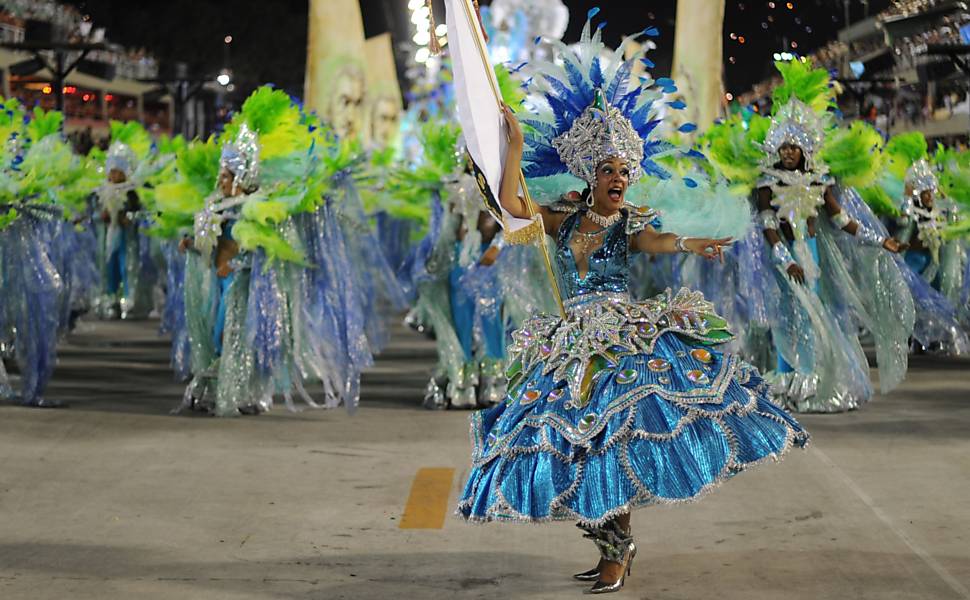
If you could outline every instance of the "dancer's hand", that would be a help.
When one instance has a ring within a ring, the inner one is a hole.
[[[708,259],[720,259],[723,263],[723,247],[733,242],[733,238],[728,237],[719,239],[705,238],[691,238],[684,241],[683,246],[693,253]]]
[[[805,284],[805,273],[803,269],[798,265],[794,263],[788,266],[787,271],[788,276],[794,281],[800,284]]]
[[[887,237],[883,243],[883,248],[890,252],[897,253],[903,252],[908,246],[908,245],[902,243],[892,237]]]
[[[502,110],[507,126],[509,141],[509,149],[514,150],[521,153],[524,147],[524,136],[520,125],[509,106],[502,103]]]
[[[494,264],[500,252],[500,248],[495,246],[491,246],[485,250],[480,259],[479,264],[483,266],[490,266]]]
[[[193,239],[189,237],[184,237],[179,241],[178,249],[180,253],[184,253],[188,250],[192,248],[194,244]]]

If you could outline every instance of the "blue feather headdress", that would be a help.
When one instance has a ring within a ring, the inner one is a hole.
[[[654,81],[648,77],[632,78],[633,70],[638,61],[649,67],[653,64],[639,52],[626,61],[623,57],[629,43],[643,36],[656,37],[660,33],[652,27],[624,39],[604,68],[601,57],[605,47],[601,40],[602,23],[591,35],[591,21],[587,20],[579,43],[572,49],[555,40],[549,42],[558,49],[562,64],[541,62],[532,64],[529,91],[539,103],[535,114],[520,120],[527,128],[524,174],[529,178],[547,177],[569,173],[593,186],[596,166],[607,158],[622,158],[629,161],[631,186],[643,175],[664,179],[670,178],[672,174],[656,162],[658,158],[683,150],[656,135],[656,129],[663,121],[661,113],[668,108],[684,109],[682,101],[666,101],[665,96],[677,92],[673,81],[665,78]],[[678,129],[685,134],[697,128],[688,122]],[[592,9],[587,16],[591,19],[599,10]]]

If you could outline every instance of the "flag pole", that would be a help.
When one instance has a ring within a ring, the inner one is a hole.
[[[558,282],[554,271],[545,238],[545,232],[541,217],[537,214],[535,205],[531,198],[521,166],[517,166],[519,184],[522,190],[525,203],[531,220],[540,224],[537,240],[560,314],[564,320],[567,316]],[[468,21],[476,32],[475,39],[477,49],[484,68],[488,74],[489,83],[495,100],[501,104],[502,99],[484,46],[482,24],[472,11],[471,0],[459,0],[462,4]]]

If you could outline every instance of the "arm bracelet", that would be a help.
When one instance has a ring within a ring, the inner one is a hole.
[[[856,236],[862,244],[877,247],[882,247],[887,238],[883,235],[859,222]]]
[[[851,217],[843,210],[831,217],[833,224],[839,229],[845,229],[852,221]]]
[[[773,210],[767,209],[758,213],[758,222],[763,229],[767,230],[771,229],[778,230],[780,226],[780,222],[776,212]]]
[[[677,236],[675,243],[675,247],[679,252],[686,253],[690,252],[684,245],[689,238],[685,237]]]
[[[776,242],[771,249],[771,253],[773,262],[785,269],[795,262],[789,249],[785,243],[781,242]]]

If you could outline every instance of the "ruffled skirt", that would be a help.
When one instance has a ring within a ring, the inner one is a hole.
[[[692,500],[752,464],[782,455],[794,445],[805,446],[809,436],[789,414],[771,402],[768,387],[757,370],[733,355],[721,353],[714,346],[731,339],[725,324],[701,294],[684,289],[642,302],[632,302],[627,295],[603,294],[572,299],[566,319],[541,315],[530,319],[514,335],[510,350],[509,391],[505,402],[471,416],[472,468],[457,510],[460,517],[475,521],[504,520],[534,522],[569,519],[596,525],[638,506]]]

